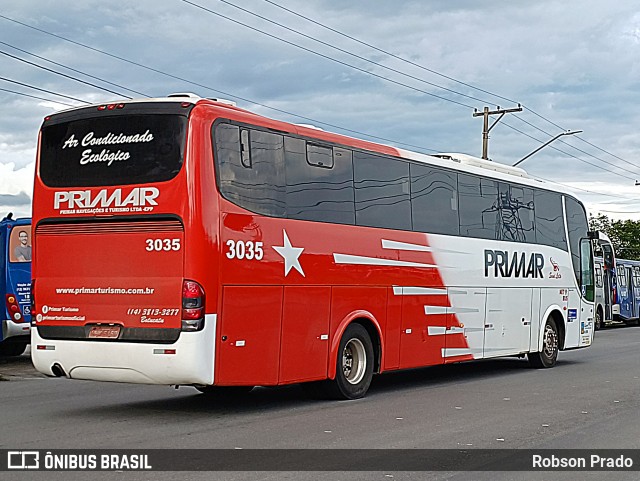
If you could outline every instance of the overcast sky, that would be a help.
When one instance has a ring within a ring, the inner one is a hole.
[[[563,130],[583,130],[581,135],[565,136],[521,164],[532,177],[557,182],[580,197],[592,213],[602,212],[613,218],[640,220],[640,163],[640,4],[637,0],[597,1],[499,1],[305,0],[138,0],[134,1],[0,0],[0,214],[30,215],[37,136],[43,117],[63,108],[127,97],[162,96],[174,92],[193,92],[203,97],[228,98],[243,107],[280,120],[314,124],[324,129],[427,153],[458,152],[481,156],[482,118],[473,118],[473,109],[525,107],[522,113],[506,115],[491,131],[489,158],[511,165]]]

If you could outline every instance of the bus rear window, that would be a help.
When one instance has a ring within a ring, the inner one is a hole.
[[[182,115],[156,114],[139,115],[135,114],[86,118],[46,125],[42,128],[40,167],[40,176],[45,185],[52,187],[81,187],[136,184],[166,181],[176,176],[182,166],[187,125],[187,117]]]

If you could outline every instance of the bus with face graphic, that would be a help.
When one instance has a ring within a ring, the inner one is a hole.
[[[364,397],[375,373],[501,356],[526,356],[535,367],[553,367],[559,351],[587,347],[593,341],[593,257],[584,205],[574,197],[530,178],[523,170],[459,154],[430,156],[263,117],[227,102],[181,95],[76,108],[46,117],[41,128],[34,191],[34,292],[33,363],[44,374],[91,380],[194,386],[205,393],[244,392],[254,387],[304,383],[340,399]]]
[[[12,213],[10,213],[0,221],[0,291],[3,303],[0,313],[0,356],[19,356],[24,352],[30,340],[31,306],[30,290],[31,284],[31,218],[20,218],[14,219]]]

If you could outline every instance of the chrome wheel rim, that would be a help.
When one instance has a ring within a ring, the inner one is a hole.
[[[342,353],[342,369],[344,377],[347,382],[354,385],[360,383],[364,377],[366,368],[366,351],[362,342],[358,338],[353,338],[348,341],[345,346]]]
[[[545,326],[544,347],[544,353],[547,358],[551,359],[555,354],[557,350],[558,346],[558,338],[556,333],[553,328],[549,325]]]

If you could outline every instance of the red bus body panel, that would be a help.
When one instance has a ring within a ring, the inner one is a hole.
[[[105,323],[137,328],[180,327],[181,288],[183,279],[193,279],[205,288],[207,314],[216,315],[214,359],[202,359],[202,363],[214,363],[216,385],[273,385],[334,378],[340,338],[350,321],[363,322],[374,335],[379,371],[445,363],[444,348],[468,348],[464,334],[430,336],[424,314],[425,296],[395,296],[394,286],[420,286],[444,290],[441,296],[428,296],[430,305],[450,306],[445,286],[431,253],[427,234],[335,224],[322,228],[315,222],[270,218],[253,214],[220,197],[216,188],[211,129],[216,118],[235,120],[391,155],[399,155],[396,149],[271,120],[234,108],[202,101],[190,113],[184,166],[174,179],[156,184],[72,189],[48,188],[37,175],[34,196],[35,257],[33,265],[38,326]],[[91,197],[106,189],[108,198],[118,187],[126,197],[134,188],[158,188],[155,205],[132,206],[128,210],[92,214],[81,210],[64,213],[54,207],[59,191],[87,191]],[[262,243],[263,257],[260,261],[229,258],[229,242]],[[183,228],[156,232],[135,227],[152,218],[175,218]],[[118,293],[114,294],[84,293],[81,288],[153,289],[153,294]],[[454,313],[430,317],[430,324],[446,330],[460,326]],[[354,257],[406,262],[405,267],[338,262]],[[44,306],[74,307],[74,320],[46,316]],[[383,239],[425,246],[423,251],[383,249]],[[145,250],[149,241],[178,240],[181,250]],[[162,318],[162,322],[145,322],[139,309],[152,309],[150,318]],[[291,248],[304,250],[287,261],[282,253]],[[472,359],[471,354],[446,358],[446,362]],[[121,231],[108,232],[113,220],[121,222]]]

